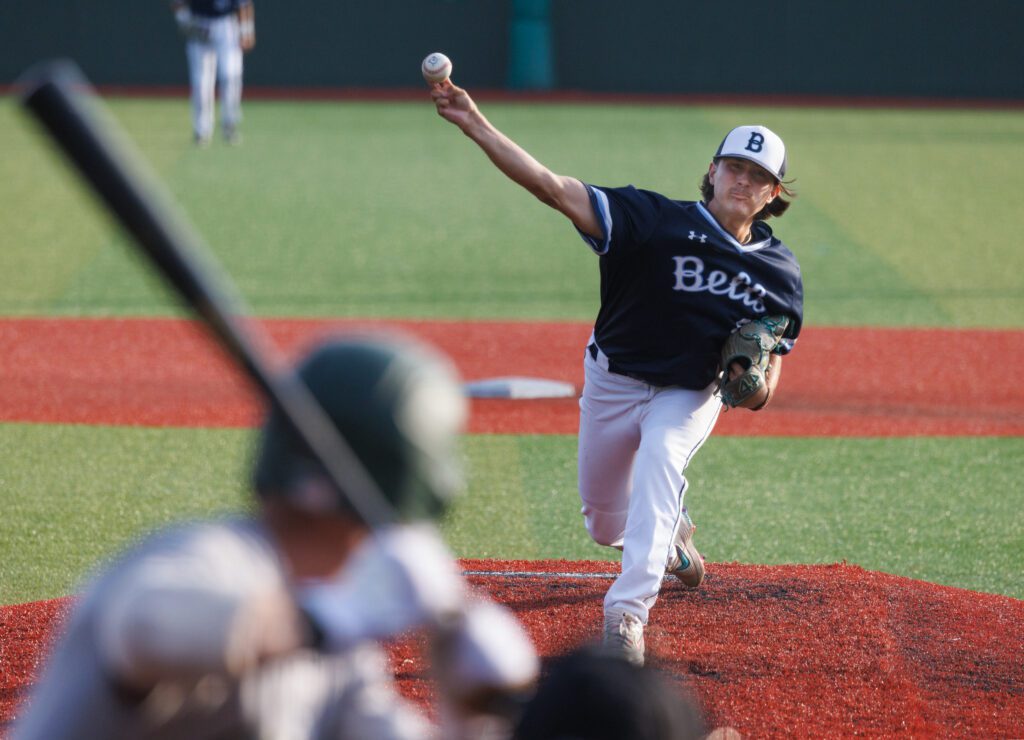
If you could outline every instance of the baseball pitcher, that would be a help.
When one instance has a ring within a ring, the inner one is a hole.
[[[601,305],[584,356],[585,383],[581,399],[578,462],[579,491],[586,528],[596,542],[622,550],[622,571],[605,596],[604,641],[638,664],[644,661],[643,629],[667,573],[696,589],[704,579],[705,563],[693,543],[694,526],[684,505],[686,466],[711,433],[723,405],[763,409],[771,399],[781,375],[781,356],[791,350],[801,328],[803,292],[800,268],[792,252],[774,235],[764,219],[783,215],[794,195],[786,186],[786,149],[781,139],[765,126],[739,126],[728,133],[714,152],[702,185],[700,201],[677,200],[635,187],[602,187],[552,172],[497,129],[486,118],[465,90],[447,80],[431,84],[431,96],[441,117],[459,127],[506,176],[567,217],[599,259]],[[730,340],[737,328],[744,334]]]

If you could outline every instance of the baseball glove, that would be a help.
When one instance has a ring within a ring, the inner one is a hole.
[[[789,319],[783,316],[771,316],[754,320],[738,328],[728,337],[721,350],[721,361],[722,375],[719,386],[722,402],[729,407],[738,407],[766,387],[765,375],[769,365],[770,355],[777,347],[789,323]],[[730,380],[729,371],[731,363],[738,363],[745,372]]]

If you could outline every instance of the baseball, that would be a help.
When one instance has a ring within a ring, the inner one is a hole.
[[[421,70],[424,78],[427,82],[434,83],[442,83],[450,77],[452,69],[452,64],[447,56],[440,52],[436,52],[428,55],[423,61],[421,65]]]

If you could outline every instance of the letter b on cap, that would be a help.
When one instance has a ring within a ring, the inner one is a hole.
[[[752,152],[759,153],[763,150],[764,136],[757,132],[752,132],[749,139],[745,149]]]

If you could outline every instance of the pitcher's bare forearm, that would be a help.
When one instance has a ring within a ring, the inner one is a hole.
[[[561,212],[576,221],[584,218],[586,214],[593,216],[587,192],[579,180],[555,174],[495,127],[480,112],[476,112],[463,132],[479,146],[500,171],[547,205]]]
[[[434,86],[432,96],[441,116],[456,125],[479,146],[498,169],[544,203],[565,215],[584,233],[599,238],[603,236],[600,223],[593,211],[586,188],[578,179],[554,173],[490,123],[464,90],[448,82]]]

